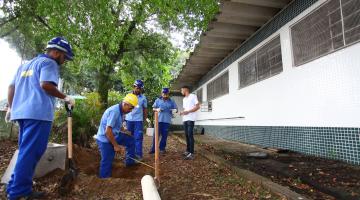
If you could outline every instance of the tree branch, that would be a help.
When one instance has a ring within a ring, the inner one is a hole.
[[[54,31],[47,23],[41,16],[37,15],[34,17],[42,24],[49,29],[49,30]]]
[[[133,22],[132,20],[125,34],[124,35],[122,40],[119,45],[118,51],[112,56],[111,55],[111,60],[115,63],[119,61],[121,57],[125,52],[126,51],[125,47],[125,43],[130,37],[133,31],[136,27],[137,22],[138,23],[137,19],[138,19],[142,16],[143,12],[142,12],[144,5],[144,0],[141,5],[139,7],[137,11],[137,16],[135,16]]]
[[[0,34],[0,38],[3,38],[11,34],[16,31],[19,27],[20,26],[15,26],[14,28],[7,32],[1,35]]]
[[[18,16],[17,16],[10,18],[0,23],[0,27],[1,27],[6,24],[13,21],[14,20],[18,18]]]

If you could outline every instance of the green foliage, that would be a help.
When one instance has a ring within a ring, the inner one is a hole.
[[[36,52],[40,52],[44,49],[46,41],[55,36],[61,35],[66,37],[74,47],[75,60],[66,64],[62,69],[62,74],[65,81],[65,88],[81,92],[97,91],[100,95],[100,100],[103,110],[108,104],[108,91],[114,89],[124,92],[128,90],[130,80],[140,78],[151,83],[150,93],[157,93],[162,86],[168,86],[170,78],[170,70],[179,69],[174,66],[178,57],[178,52],[169,41],[169,32],[174,31],[183,32],[189,47],[197,39],[218,10],[217,0],[124,0],[117,1],[113,0],[90,1],[86,0],[62,1],[56,0],[52,1],[42,0],[31,1],[25,0],[4,0],[0,5],[0,9],[5,15],[0,17],[0,38],[4,37],[9,42],[26,58],[31,58]]]
[[[73,142],[79,145],[84,146],[89,146],[89,141],[93,138],[91,137],[97,133],[98,128],[103,112],[101,108],[100,98],[98,93],[94,92],[85,94],[86,99],[76,100],[76,106],[72,113],[73,125]],[[52,139],[53,141],[61,143],[65,141],[67,134],[67,114],[65,109],[66,108],[62,107],[55,112],[55,116],[53,128]],[[112,91],[109,94],[109,101],[110,105],[114,105],[120,102],[124,96],[118,92]]]

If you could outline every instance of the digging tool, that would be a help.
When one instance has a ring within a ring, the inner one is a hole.
[[[148,164],[134,158],[130,157],[130,159],[134,160],[134,161],[150,168],[155,170],[156,169],[152,166]],[[120,155],[121,154],[116,153],[116,157],[120,160],[123,160],[125,158]]]
[[[78,174],[78,170],[73,160],[73,153],[72,134],[72,108],[69,104],[65,104],[66,112],[67,110],[68,128],[68,167],[69,167],[66,173],[62,178],[59,190],[60,195],[64,195],[68,193],[71,190],[74,183]]]
[[[143,162],[136,159],[130,157],[130,159],[134,160],[134,161],[146,166],[150,168],[155,170],[156,169],[152,166]]]
[[[155,175],[154,179],[158,188],[160,187],[160,168],[159,151],[159,129],[158,120],[159,122],[158,116],[159,118],[159,112],[155,111],[154,113],[155,117]]]

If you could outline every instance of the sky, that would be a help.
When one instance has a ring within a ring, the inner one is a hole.
[[[0,100],[8,98],[7,97],[7,92],[8,86],[12,79],[17,69],[21,63],[21,59],[20,57],[15,50],[10,48],[9,44],[4,40],[0,38]]]

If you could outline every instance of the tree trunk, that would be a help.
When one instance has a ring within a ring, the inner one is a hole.
[[[112,69],[111,66],[105,65],[107,66],[104,66],[100,69],[98,77],[98,91],[100,98],[100,102],[103,110],[105,110],[108,106],[108,92],[111,88],[111,84],[110,75]]]

